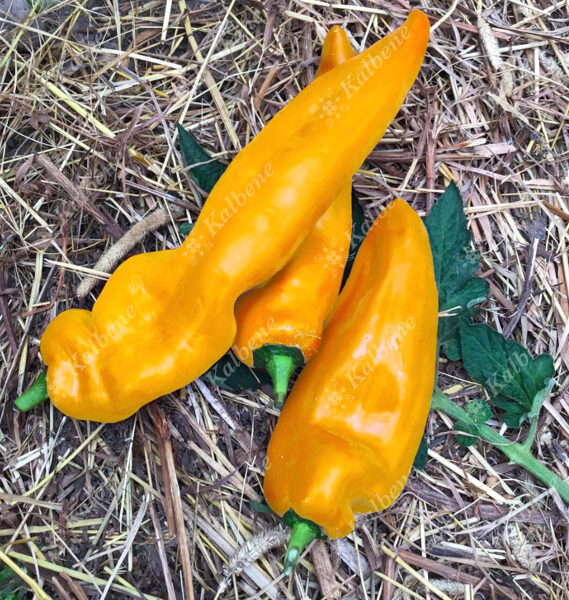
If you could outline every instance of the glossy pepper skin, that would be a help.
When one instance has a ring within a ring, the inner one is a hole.
[[[318,221],[288,264],[265,284],[247,293],[238,300],[235,311],[238,330],[232,352],[246,365],[266,368],[273,380],[275,405],[281,406],[287,393],[289,379],[293,371],[311,358],[316,352],[320,343],[324,321],[337,299],[350,246],[351,228],[351,181],[347,181],[342,187],[330,207]],[[324,40],[320,65],[315,77],[320,76],[354,56],[348,37],[341,27],[333,26]],[[324,111],[321,117],[328,118]]]
[[[234,159],[212,191],[190,235],[178,249],[137,255],[128,259],[112,274],[91,311],[72,309],[59,314],[43,333],[40,349],[47,368],[47,388],[51,400],[64,413],[75,418],[106,422],[124,420],[146,403],[182,387],[203,373],[233,345],[236,332],[234,305],[240,295],[270,278],[291,259],[298,247],[383,134],[402,103],[421,66],[430,30],[426,15],[414,10],[403,26],[367,50],[315,80],[286,105]],[[329,127],[319,117],[325,99],[331,97],[345,107]]]
[[[420,442],[428,415],[435,374],[438,304],[432,257],[427,233],[419,216],[403,200],[394,200],[377,219],[362,244],[347,282],[325,328],[320,350],[300,375],[282,411],[269,444],[264,485],[265,498],[273,510],[281,516],[289,509],[321,526],[331,539],[347,535],[354,528],[354,514],[378,511],[393,503],[404,487]]]

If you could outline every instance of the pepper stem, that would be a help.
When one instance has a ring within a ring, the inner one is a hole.
[[[304,549],[317,537],[321,537],[321,531],[319,526],[312,522],[305,519],[298,518],[293,524],[290,539],[285,556],[283,573],[287,576],[291,575]]]
[[[46,382],[46,373],[42,372],[32,386],[17,398],[14,403],[16,408],[23,412],[29,411],[46,400],[49,399]]]
[[[304,356],[299,348],[273,344],[267,344],[253,351],[254,367],[266,369],[271,377],[273,383],[274,397],[274,403],[277,408],[281,408],[287,395],[289,380],[295,370],[304,364]]]

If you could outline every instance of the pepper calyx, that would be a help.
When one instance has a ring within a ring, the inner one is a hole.
[[[277,344],[265,344],[260,348],[253,350],[253,359],[255,367],[265,369],[271,377],[273,383],[274,397],[274,403],[277,408],[281,408],[287,395],[289,380],[295,370],[303,365],[305,361],[301,350],[297,347],[293,347]]]

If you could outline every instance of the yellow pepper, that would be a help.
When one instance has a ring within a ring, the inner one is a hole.
[[[347,181],[343,186],[330,207],[318,221],[289,263],[266,283],[241,297],[236,306],[237,335],[233,347],[234,354],[245,364],[266,369],[272,377],[275,405],[281,407],[287,392],[289,379],[293,371],[313,357],[319,347],[324,321],[337,299],[350,246],[351,226],[351,181]],[[329,30],[323,45],[321,60],[316,78],[355,56],[348,38],[342,27],[334,26]],[[335,113],[330,107],[330,117],[325,111],[321,113],[322,118],[332,118]]]
[[[59,314],[43,333],[40,349],[47,368],[47,389],[52,402],[64,413],[75,418],[112,422],[126,418],[146,403],[184,386],[204,372],[232,346],[236,333],[234,307],[237,297],[270,278],[284,266],[381,137],[399,109],[420,68],[428,41],[429,25],[426,15],[414,10],[402,26],[364,52],[316,79],[283,108],[233,161],[213,189],[190,235],[179,249],[137,255],[124,262],[109,279],[91,311],[72,309]],[[332,120],[320,118],[330,100],[339,108]]]
[[[378,217],[362,244],[347,282],[325,327],[319,352],[303,370],[285,404],[269,444],[264,485],[265,498],[272,509],[281,516],[291,508],[297,515],[322,527],[330,538],[345,536],[354,529],[354,513],[376,512],[391,505],[403,490],[425,427],[435,378],[438,302],[431,251],[427,232],[419,216],[403,200],[395,200]],[[301,550],[294,544],[294,527],[288,559],[295,560]]]

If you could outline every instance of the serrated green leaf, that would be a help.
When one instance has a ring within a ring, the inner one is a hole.
[[[487,403],[483,399],[479,398],[468,402],[465,406],[465,410],[469,415],[475,422],[480,424],[484,423],[489,420],[492,416],[492,412],[490,408]]]
[[[421,470],[425,468],[427,464],[428,460],[428,445],[427,440],[425,436],[423,436],[420,443],[419,448],[416,455],[414,460],[413,465],[416,469]]]
[[[504,421],[511,426],[518,426],[530,413],[535,397],[547,384],[554,374],[553,358],[545,353],[533,359],[525,348],[513,340],[507,340],[497,331],[486,324],[469,324],[466,319],[460,319],[460,330],[462,357],[465,368],[470,377],[485,387],[494,399],[496,406],[506,411]]]
[[[471,435],[456,434],[455,437],[456,440],[461,446],[466,448],[476,444],[477,440],[475,436],[475,432],[472,427],[468,424],[461,421],[457,421],[454,426],[454,429],[458,431],[462,431],[466,434],[470,434]]]
[[[471,234],[467,227],[467,223],[459,190],[453,181],[433,206],[425,222],[429,237],[432,252],[439,299],[439,311],[452,311],[452,316],[442,317],[439,321],[438,341],[445,355],[452,360],[459,360],[461,356],[461,348],[459,341],[458,315],[472,314],[472,308],[486,299],[489,291],[488,283],[484,280],[473,276],[479,268],[479,254],[470,249]]]
[[[464,279],[465,273],[469,278],[475,271],[466,269],[464,263],[457,260],[469,245],[471,236],[467,228],[466,219],[459,191],[453,181],[446,189],[442,196],[435,202],[425,222],[429,236],[433,258],[435,276],[438,286],[440,310],[445,310],[454,306],[456,304],[447,305],[447,299],[457,288],[456,278]],[[460,281],[460,288],[464,282]]]
[[[223,163],[212,158],[201,146],[190,133],[185,130],[179,123],[177,127],[179,143],[183,158],[189,174],[199,187],[207,193],[211,191],[228,166]]]
[[[233,353],[228,352],[201,377],[208,382],[219,387],[232,391],[245,390],[254,391],[264,384],[270,383],[270,379],[265,372],[252,369],[237,359]]]

